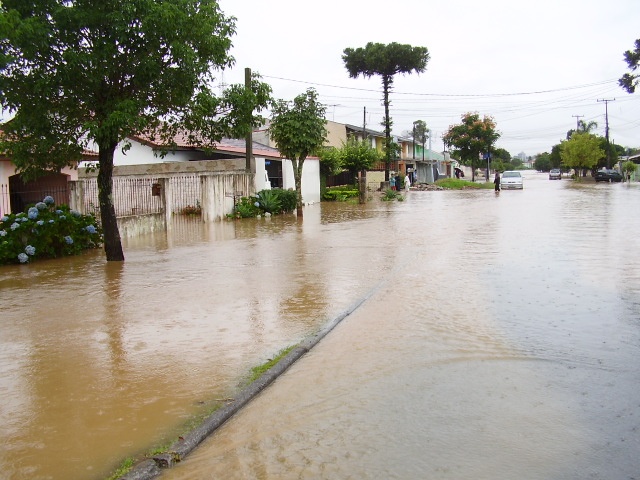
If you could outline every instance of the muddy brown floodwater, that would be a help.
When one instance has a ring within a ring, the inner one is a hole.
[[[302,223],[290,216],[203,225],[196,221],[182,221],[171,234],[142,237],[125,242],[126,263],[107,265],[101,253],[0,269],[0,431],[4,447],[0,452],[0,479],[102,479],[125,458],[174,441],[190,418],[208,411],[217,400],[231,397],[250,368],[313,332],[363,298],[368,299],[285,374],[162,479],[254,478],[543,479],[640,479],[640,245],[640,184],[580,184],[527,172],[523,192],[464,191],[408,192],[405,202],[371,202],[365,206],[338,203],[308,206]]]

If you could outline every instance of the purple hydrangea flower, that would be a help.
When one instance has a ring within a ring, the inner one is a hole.
[[[9,219],[9,217],[5,215],[6,216],[3,216],[0,220],[0,221],[5,222],[7,222]]]
[[[86,227],[86,231],[90,234],[92,234],[96,233],[96,228],[92,225],[90,225]]]
[[[26,263],[29,259],[28,255],[24,253],[20,253],[19,255],[18,253],[18,258],[21,264],[22,263]]]
[[[31,246],[32,245],[27,245],[25,248],[25,253],[28,255],[32,256],[34,255],[36,251],[35,247]]]
[[[46,196],[43,200],[43,202],[47,205],[53,205],[55,202],[54,198],[51,196]]]
[[[40,226],[44,225],[44,221],[43,220],[39,220],[35,223],[38,223],[36,224]]]
[[[47,208],[47,205],[43,202],[39,202],[34,206],[39,210],[43,210]]]
[[[15,222],[10,226],[12,227],[10,227],[12,231],[13,231],[20,227],[19,223]]]
[[[66,243],[70,245],[73,244],[73,240],[72,237],[68,236],[65,236],[64,239]]]
[[[37,218],[39,213],[37,208],[35,207],[30,207],[28,211],[28,218],[33,220]]]
[[[7,232],[4,230],[0,230],[0,237],[3,237],[7,235]]]

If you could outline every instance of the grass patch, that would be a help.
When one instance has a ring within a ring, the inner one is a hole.
[[[130,471],[133,466],[135,462],[133,458],[129,458],[125,459],[122,463],[106,480],[115,480],[121,477]]]
[[[296,347],[296,345],[292,345],[281,350],[271,359],[262,364],[251,369],[251,373],[247,381],[247,384],[250,384],[257,379],[264,373],[279,362],[279,361]]]
[[[141,456],[137,458],[131,457],[124,460],[120,466],[105,480],[116,480],[129,472],[133,467],[145,458],[151,458],[160,454],[167,453],[170,447],[176,440],[173,436],[171,440],[166,440],[147,451]],[[262,364],[252,368],[245,384],[240,387],[246,386],[257,380],[260,376],[279,362],[284,357],[298,345],[292,345],[281,350],[272,358]],[[213,400],[213,404],[200,413],[193,416],[184,423],[179,431],[191,431],[201,425],[203,421],[219,409],[226,403],[233,399]]]
[[[451,178],[446,178],[435,181],[436,185],[440,186],[447,189],[461,190],[464,189],[494,189],[494,184],[491,182],[473,182],[459,179]]]
[[[400,192],[394,190],[388,189],[383,192],[381,199],[384,201],[392,201],[396,200],[398,201],[402,201],[405,199],[404,198]]]

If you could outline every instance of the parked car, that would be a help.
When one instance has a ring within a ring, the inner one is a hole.
[[[598,182],[604,181],[605,182],[620,182],[623,180],[623,176],[616,170],[604,168],[596,172],[595,177],[595,181]]]
[[[501,189],[523,189],[523,178],[520,171],[506,171],[502,173],[501,182]]]
[[[561,170],[559,169],[551,169],[549,173],[549,180],[553,180],[558,179],[558,180],[562,178]]]

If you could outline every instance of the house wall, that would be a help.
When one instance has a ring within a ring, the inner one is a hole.
[[[301,186],[303,203],[308,204],[320,202],[320,163],[318,158],[312,157],[306,159],[303,166]],[[283,189],[295,189],[295,183],[292,162],[289,160],[283,160]]]
[[[0,185],[8,185],[10,177],[16,174],[16,168],[10,160],[6,159],[0,159]],[[78,179],[78,173],[77,169],[66,167],[61,170],[61,173],[67,175],[71,181]]]
[[[327,139],[325,145],[337,148],[341,148],[344,143],[346,143],[347,139],[346,128],[344,124],[337,123],[332,121],[328,121],[326,126],[328,134],[327,135]]]
[[[15,171],[15,168],[12,163],[8,160],[0,159],[0,185],[8,185],[10,176],[14,175]]]

